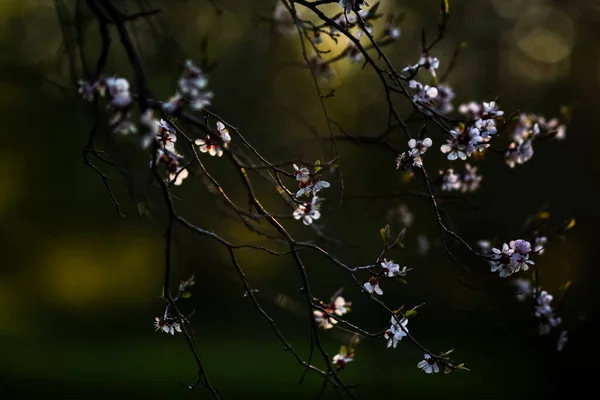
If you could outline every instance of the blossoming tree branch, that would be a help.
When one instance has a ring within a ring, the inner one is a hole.
[[[290,232],[290,227],[299,224],[323,241],[327,241],[327,195],[337,189],[344,197],[344,158],[336,146],[342,140],[359,146],[374,145],[385,150],[389,166],[408,181],[421,185],[426,191],[407,193],[428,200],[442,245],[440,251],[466,269],[465,263],[456,253],[459,248],[477,258],[477,267],[489,266],[489,273],[514,283],[518,300],[529,304],[532,318],[538,319],[539,335],[555,335],[558,352],[567,344],[567,331],[547,289],[541,287],[538,260],[546,248],[576,224],[574,220],[551,226],[549,213],[543,212],[528,222],[526,230],[500,240],[468,242],[453,227],[441,206],[447,197],[464,198],[487,183],[477,169],[481,162],[500,163],[508,175],[533,158],[535,148],[543,149],[544,141],[566,139],[567,109],[561,110],[558,117],[548,118],[533,113],[507,112],[498,98],[455,105],[455,90],[445,83],[463,46],[459,46],[451,59],[441,60],[436,57],[436,47],[444,38],[450,14],[449,0],[440,1],[438,29],[431,41],[423,29],[420,54],[408,55],[404,65],[393,65],[384,49],[402,38],[401,16],[381,12],[381,2],[357,0],[274,0],[272,14],[265,20],[286,40],[300,42],[302,64],[314,82],[315,96],[328,126],[328,139],[336,155],[332,160],[270,160],[242,134],[246,130],[211,110],[211,101],[220,94],[212,91],[206,63],[190,59],[181,65],[180,75],[172,80],[171,98],[153,98],[143,56],[133,40],[131,21],[160,17],[160,10],[142,8],[132,15],[116,0],[77,0],[73,11],[60,1],[56,2],[66,41],[75,45],[70,55],[78,77],[76,90],[93,111],[94,124],[84,151],[84,160],[102,180],[119,214],[123,215],[106,170],[116,171],[127,181],[131,175],[109,154],[95,147],[100,129],[106,129],[110,135],[123,136],[146,154],[151,187],[160,192],[166,216],[163,297],[165,305],[153,322],[156,330],[171,335],[182,334],[198,366],[197,380],[187,385],[191,391],[202,385],[219,399],[219,389],[212,384],[196,343],[193,316],[184,311],[185,299],[193,294],[195,279],[202,279],[202,271],[174,286],[177,269],[172,256],[173,231],[177,225],[226,249],[232,267],[244,288],[244,297],[254,305],[258,317],[271,327],[275,338],[305,370],[323,377],[322,391],[331,386],[341,395],[353,397],[353,384],[344,381],[343,372],[356,358],[361,340],[378,340],[391,351],[410,344],[422,350],[423,358],[414,360],[414,365],[428,374],[469,371],[460,360],[455,360],[453,350],[433,349],[409,332],[419,307],[389,303],[386,293],[400,290],[399,282],[410,282],[411,275],[419,273],[419,265],[404,266],[392,259],[392,250],[402,247],[405,235],[410,231],[412,215],[405,205],[400,206],[404,228],[397,232],[381,221],[381,250],[368,256],[371,264],[361,265],[339,253],[309,241],[298,240]],[[296,351],[277,323],[266,311],[257,295],[260,289],[251,285],[237,253],[244,249],[292,259],[300,280],[304,315],[310,326],[310,353],[306,356]],[[330,117],[326,100],[336,94],[323,92],[320,86],[334,75],[334,64],[350,63],[352,68],[369,68],[376,74],[382,99],[388,114],[385,130],[369,136],[349,133]],[[231,242],[218,232],[190,221],[173,200],[181,185],[203,185],[244,227],[271,242],[273,246]],[[332,294],[314,292],[304,256],[308,252],[319,255],[330,267],[349,277],[363,295],[357,298],[345,299],[341,288]],[[246,196],[246,204],[235,202],[204,162],[211,156],[232,167]],[[377,322],[382,329],[371,332],[352,322],[351,305],[363,302],[385,311],[389,317]],[[102,48],[95,61],[90,61],[83,34],[84,15],[91,16]],[[290,212],[282,216],[270,210],[255,189],[257,182],[269,182],[273,196],[287,206]],[[106,70],[108,56],[118,45],[125,51],[133,81],[123,78],[123,71]],[[351,339],[333,350],[323,343],[322,336],[335,328],[353,333]],[[438,171],[428,167],[430,159],[445,160],[446,168]],[[399,104],[408,103],[413,111],[404,117],[398,109]],[[327,43],[344,44],[338,54],[327,48]],[[402,136],[403,148],[395,148],[390,138]],[[421,237],[421,250],[428,251],[428,241]],[[148,212],[143,204],[138,204],[140,213]],[[219,10],[218,0],[208,5]],[[394,196],[401,192],[390,186]],[[483,157],[489,152],[500,157]],[[334,13],[330,4],[339,5]],[[328,207],[341,207],[329,202]]]

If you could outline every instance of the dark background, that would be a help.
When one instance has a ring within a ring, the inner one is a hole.
[[[572,215],[578,222],[565,241],[556,241],[537,259],[545,287],[560,301],[559,285],[574,282],[560,311],[571,339],[562,353],[555,352],[555,336],[539,337],[528,309],[514,299],[512,285],[489,272],[488,266],[459,250],[458,254],[476,276],[467,279],[461,269],[447,260],[439,245],[439,231],[426,199],[409,197],[362,201],[351,195],[388,193],[406,188],[425,191],[419,180],[406,186],[394,167],[394,154],[375,147],[338,143],[348,198],[339,206],[339,179],[329,176],[332,184],[320,223],[326,233],[352,245],[345,248],[325,244],[349,265],[367,265],[380,253],[379,229],[387,222],[397,231],[402,227],[392,213],[404,202],[416,216],[406,238],[406,247],[391,254],[393,259],[412,268],[407,285],[386,285],[385,301],[393,307],[426,304],[408,326],[412,333],[434,351],[455,349],[454,357],[472,371],[430,377],[415,367],[424,354],[406,340],[388,351],[384,339],[362,339],[354,362],[341,374],[361,398],[386,394],[411,397],[540,398],[562,391],[580,392],[592,385],[597,364],[593,329],[598,282],[596,242],[599,218],[595,189],[600,171],[597,155],[600,102],[600,2],[593,0],[552,1],[548,0],[451,1],[447,36],[433,52],[444,70],[455,46],[463,40],[467,43],[448,82],[458,94],[455,104],[496,98],[507,113],[519,110],[557,117],[561,104],[573,109],[566,140],[539,143],[532,160],[511,170],[498,155],[490,154],[479,165],[484,178],[481,192],[466,196],[472,203],[486,205],[478,211],[460,202],[444,204],[457,229],[470,243],[486,237],[507,241],[517,237],[527,216],[547,206],[556,227]],[[196,367],[182,337],[153,332],[152,321],[164,309],[161,299],[164,216],[139,217],[127,186],[115,171],[108,171],[127,218],[119,218],[100,178],[82,163],[81,152],[94,119],[73,91],[53,1],[4,0],[0,5],[0,116],[4,136],[0,150],[0,248],[3,254],[0,272],[0,397],[10,399],[59,395],[66,397],[193,398],[178,382],[193,382]],[[174,1],[152,2],[164,11],[149,23],[141,21],[130,25],[154,96],[164,99],[173,93],[180,65],[186,58],[203,59],[202,41],[208,38],[208,60],[218,62],[208,78],[215,97],[211,109],[235,125],[271,160],[333,158],[322,112],[308,72],[295,64],[301,63],[299,40],[275,35],[261,17],[270,17],[274,1],[223,1],[220,17],[208,1]],[[224,398],[251,397],[310,397],[317,393],[321,381],[311,374],[299,385],[302,369],[274,337],[267,324],[243,296],[243,289],[223,247],[176,229],[173,279],[185,279],[194,272],[198,279],[191,299],[181,305],[186,311],[196,310],[192,320],[209,376]],[[301,355],[308,354],[308,323],[293,307],[300,298],[298,274],[290,259],[243,250],[239,259],[266,310],[275,318]],[[387,110],[377,78],[369,69],[343,61],[335,64],[336,77],[323,85],[323,93],[335,88],[335,97],[325,101],[332,117],[351,133],[376,134],[385,128]],[[263,243],[236,219],[223,216],[196,175],[174,190],[179,209],[199,224],[234,242]],[[304,258],[315,294],[325,300],[342,285],[347,299],[355,302],[348,319],[375,332],[387,323],[388,317],[363,297],[344,275],[324,259],[307,253]],[[425,27],[430,38],[435,36],[439,1],[382,1],[382,9],[404,13],[401,38],[385,50],[399,69],[418,60],[421,27]],[[243,188],[224,159],[205,162],[239,204],[245,204]],[[106,71],[127,77],[132,75],[114,32],[113,48]],[[427,159],[430,172],[448,165],[438,150],[444,136],[432,126],[429,134],[435,143]],[[338,329],[321,335],[331,356],[350,335]],[[284,204],[273,199],[266,184],[258,195],[275,212],[292,213]],[[90,60],[98,56],[97,26],[92,22],[86,31]],[[109,141],[106,150],[122,157],[132,145],[128,138]],[[426,234],[434,246],[425,257],[415,252],[417,234]],[[311,231],[288,219],[284,223],[299,239],[313,239]],[[403,115],[410,114],[409,103],[397,100]],[[135,12],[137,3],[127,1],[118,4]],[[399,149],[405,139],[397,132]],[[200,388],[196,396],[209,396]]]

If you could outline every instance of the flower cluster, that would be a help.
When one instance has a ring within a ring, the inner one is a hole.
[[[293,163],[294,170],[293,175],[298,182],[299,189],[295,196],[300,197],[304,195],[309,196],[313,196],[310,203],[306,202],[297,206],[299,207],[294,211],[293,215],[296,220],[302,219],[305,225],[310,225],[315,220],[321,218],[320,210],[319,199],[316,195],[320,190],[330,187],[330,183],[322,179],[324,168],[321,163],[321,160],[316,160],[314,168],[314,172],[311,173],[308,167],[303,166],[299,167]]]
[[[388,348],[392,347],[396,348],[397,344],[401,341],[403,337],[407,336],[408,332],[407,323],[408,325],[408,319],[404,317],[400,318],[394,314],[391,318],[391,324],[389,328],[384,332],[384,337],[387,341],[387,346]]]
[[[522,113],[519,116],[512,134],[512,140],[505,154],[505,160],[509,167],[513,168],[518,164],[522,164],[531,159],[534,153],[533,148],[533,142],[538,139],[545,138],[554,138],[560,140],[566,138],[566,126],[560,123],[558,119],[554,118],[548,121],[542,116]]]
[[[447,191],[451,191],[472,192],[478,189],[483,178],[477,174],[477,167],[473,167],[467,162],[465,166],[466,171],[462,177],[451,168],[449,168],[445,171],[440,171],[442,181],[441,186],[442,190]]]
[[[534,311],[534,315],[539,318],[541,321],[538,327],[538,331],[540,335],[545,335],[550,333],[551,329],[556,327],[562,322],[561,318],[555,315],[553,310],[550,304],[553,300],[553,296],[544,290],[537,295],[536,300]]]
[[[406,152],[404,152],[397,157],[396,161],[397,169],[401,168],[405,170],[409,170],[413,167],[419,167],[419,169],[423,165],[421,156],[426,152],[428,148],[432,146],[432,140],[429,138],[425,138],[421,140],[410,139],[408,143],[410,149]]]
[[[156,156],[150,163],[151,167],[156,160],[157,164],[164,164],[169,175],[168,181],[177,186],[181,185],[185,179],[190,175],[186,168],[181,166],[184,157],[178,153],[175,148],[175,144],[177,140],[176,132],[163,118],[159,121],[155,119],[152,110],[148,109],[140,118],[141,125],[145,128],[146,132],[143,136],[142,141],[142,148],[148,148],[154,141],[157,146]]]
[[[439,92],[437,88],[422,84],[415,80],[409,81],[409,86],[414,92],[413,98],[413,102],[422,105],[426,105],[431,104],[438,95]]]
[[[463,364],[456,365],[451,361],[448,356],[453,351],[451,350],[444,353],[440,356],[433,356],[429,354],[424,354],[424,359],[417,364],[417,367],[422,370],[427,374],[438,373],[440,370],[440,365],[443,369],[445,374],[450,374],[454,369],[465,370],[469,370],[461,365]]]
[[[93,83],[83,80],[78,81],[79,88],[79,92],[86,101],[93,101],[100,97],[108,97],[109,102],[107,107],[111,112],[109,123],[115,132],[123,134],[134,133],[137,131],[136,126],[129,120],[130,114],[129,109],[133,99],[129,89],[130,87],[129,83],[126,79],[117,77],[108,77],[100,79]]]
[[[534,316],[540,320],[538,327],[538,331],[539,335],[546,335],[550,333],[552,329],[557,327],[562,323],[562,319],[556,315],[551,305],[554,297],[546,291],[539,288],[534,289],[530,280],[522,278],[513,281],[517,288],[516,295],[517,300],[522,302],[529,298],[534,300]],[[557,351],[562,351],[568,340],[566,330],[562,330],[559,335],[557,342]]]
[[[215,138],[211,135],[207,135],[203,138],[195,140],[195,144],[199,146],[199,150],[203,153],[207,153],[212,156],[222,157],[223,153],[223,149],[227,149],[230,142],[231,138],[229,131],[221,121],[217,121],[216,127],[217,133]]]
[[[154,322],[155,330],[157,331],[159,330],[165,333],[169,333],[173,336],[175,332],[182,332],[180,324],[176,319],[168,318],[164,318],[156,317]]]
[[[313,310],[313,316],[318,326],[322,329],[331,329],[337,322],[336,318],[332,318],[329,316],[334,314],[340,317],[350,311],[351,302],[347,302],[343,297],[338,295],[340,292],[339,290],[332,298],[328,304],[324,306],[324,310]]]
[[[322,173],[323,169],[321,166],[319,159],[315,164],[315,172],[311,173],[309,169],[305,166],[299,167],[295,164],[293,164],[295,178],[299,183],[299,189],[296,194],[296,197],[300,197],[303,195],[314,196],[322,189],[330,187],[330,183],[322,179]]]
[[[190,103],[190,107],[195,110],[200,110],[209,105],[213,96],[212,92],[206,90],[208,83],[206,76],[202,72],[191,60],[187,60],[182,75],[178,81],[179,91],[175,96],[175,99],[181,97],[181,95],[185,96]],[[174,103],[170,100],[169,105],[164,105],[168,109],[170,105]],[[168,111],[173,112],[173,110],[169,110]]]
[[[463,161],[477,151],[482,152],[488,147],[492,136],[497,133],[495,118],[503,116],[504,112],[499,109],[497,103],[493,101],[488,103],[484,102],[482,106],[474,102],[466,104],[462,104],[459,108],[459,112],[465,115],[467,119],[466,124],[461,124],[453,130],[449,130],[450,137],[445,144],[440,147],[442,153],[447,154],[448,160],[455,160],[459,158]]]
[[[525,271],[529,269],[529,265],[535,263],[531,260],[529,260],[529,256],[532,251],[530,242],[521,239],[510,241],[509,244],[504,243],[502,249],[492,248],[493,254],[490,261],[492,273],[493,272],[499,271],[499,276],[504,278],[517,272],[521,269]]]
[[[378,277],[382,276],[388,278],[392,278],[396,277],[405,276],[407,272],[413,270],[404,266],[401,270],[399,265],[395,263],[391,260],[384,259],[380,262],[381,272],[375,276],[371,276],[368,280],[363,286],[364,290],[371,294],[375,293],[382,296],[383,292],[379,285]]]

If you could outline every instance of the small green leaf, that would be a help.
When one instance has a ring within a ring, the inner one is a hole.
[[[452,349],[447,351],[441,354],[445,357],[451,354],[454,350],[455,349]]]
[[[406,318],[408,318],[413,317],[417,315],[417,311],[415,310],[409,310],[404,314]]]
[[[181,298],[186,299],[191,297],[193,295],[189,292],[184,292],[181,294]]]
[[[576,222],[575,218],[570,218],[572,219],[568,220],[564,229],[566,231],[571,229],[575,226]]]

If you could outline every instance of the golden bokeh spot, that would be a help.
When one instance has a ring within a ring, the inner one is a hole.
[[[160,291],[160,283],[163,260],[161,248],[157,247],[155,242],[136,236],[131,233],[125,233],[108,238],[97,236],[74,236],[61,240],[53,245],[43,259],[40,266],[43,284],[52,301],[60,305],[78,308],[97,307],[109,307],[117,303],[123,305],[147,301]]]
[[[541,28],[532,31],[519,38],[517,42],[518,47],[529,57],[536,61],[547,63],[557,63],[569,57],[572,49],[572,43],[569,43],[566,38],[556,32]]]

